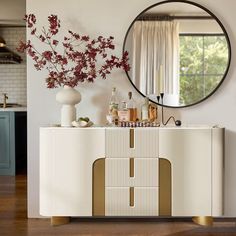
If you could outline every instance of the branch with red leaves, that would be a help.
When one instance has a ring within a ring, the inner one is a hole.
[[[100,36],[95,39],[90,39],[90,37],[85,35],[81,35],[70,30],[68,31],[68,35],[63,38],[61,43],[56,37],[60,28],[60,21],[56,15],[52,15],[48,16],[49,25],[47,29],[44,26],[39,33],[36,26],[37,19],[34,14],[25,15],[25,19],[27,26],[30,30],[31,35],[35,36],[48,50],[40,51],[36,49],[30,40],[26,42],[20,42],[17,50],[20,52],[25,52],[33,59],[36,70],[48,69],[48,77],[46,78],[47,88],[55,88],[66,85],[73,87],[77,86],[79,83],[87,81],[90,82],[94,82],[98,76],[106,80],[108,73],[109,75],[114,68],[120,68],[126,71],[130,71],[130,66],[128,62],[128,52],[124,52],[121,58],[111,55],[111,51],[115,49],[115,46],[113,42],[114,38],[112,37],[107,38]]]

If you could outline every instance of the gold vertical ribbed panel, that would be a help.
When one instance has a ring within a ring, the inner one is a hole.
[[[65,224],[68,224],[70,221],[70,217],[58,216],[52,216],[51,219],[51,225],[53,226],[57,226]]]
[[[135,143],[134,138],[135,140],[134,135],[135,137],[134,131],[135,133],[134,129],[130,129],[130,148],[134,148],[134,141]]]
[[[97,159],[93,164],[93,207],[93,216],[105,216],[105,158],[101,158],[103,159]]]
[[[130,172],[130,177],[133,178],[134,176],[134,158],[130,158],[129,162]]]
[[[171,164],[168,160],[161,158],[159,158],[159,215],[162,216],[171,216]]]
[[[129,203],[130,207],[134,207],[134,203],[135,205],[134,200],[135,202],[134,195],[134,187],[130,187],[129,189],[130,199],[130,205]]]

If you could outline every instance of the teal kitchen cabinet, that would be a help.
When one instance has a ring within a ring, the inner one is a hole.
[[[15,130],[15,117],[14,112],[0,112],[0,175],[15,175],[15,134],[14,136]]]
[[[17,159],[22,158],[22,156],[26,156],[26,151],[27,146],[26,142],[27,142],[24,134],[26,134],[26,112],[0,111],[0,175],[16,175],[16,165]],[[22,128],[24,129],[23,134],[22,133]],[[22,123],[22,119],[24,120]]]

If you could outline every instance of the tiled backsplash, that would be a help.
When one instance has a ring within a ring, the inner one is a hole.
[[[4,102],[3,101],[3,97],[2,93],[7,93],[9,98],[6,102],[13,103],[17,103],[23,105],[27,105],[27,94],[26,71],[26,58],[25,54],[20,53],[16,52],[16,48],[20,40],[26,41],[26,28],[22,27],[0,27],[0,35],[6,42],[8,48],[15,52],[22,57],[23,61],[19,64],[0,64],[0,103]]]

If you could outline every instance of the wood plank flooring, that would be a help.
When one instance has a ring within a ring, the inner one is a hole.
[[[177,220],[143,219],[133,220],[123,219],[115,220],[107,219],[109,220],[100,219],[96,220],[84,219],[73,219],[71,223],[67,225],[52,227],[49,219],[27,219],[27,215],[26,208],[27,204],[26,193],[27,189],[26,182],[26,176],[8,177],[4,176],[0,176],[0,236],[25,236],[29,235],[36,236],[72,236],[76,235],[93,236],[93,235],[100,236],[120,235],[121,236],[157,236],[210,236],[214,235],[219,236],[236,236],[236,232],[235,221],[231,219],[224,222],[220,221],[216,222],[213,227],[203,227],[196,225],[189,220],[184,221],[181,219]]]

